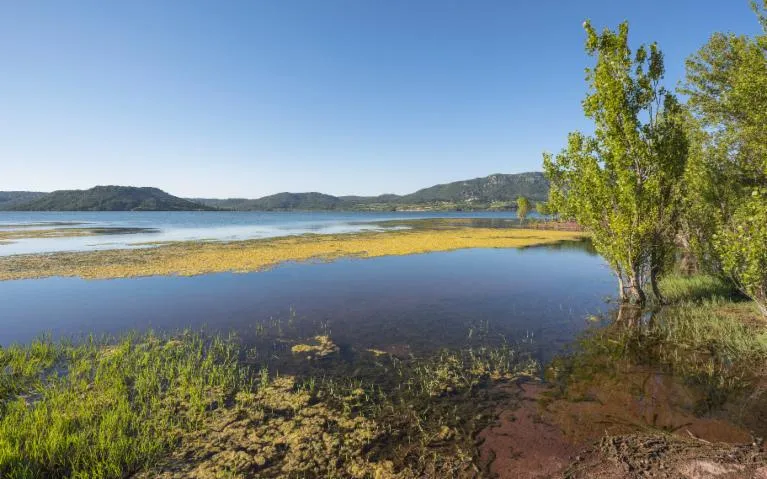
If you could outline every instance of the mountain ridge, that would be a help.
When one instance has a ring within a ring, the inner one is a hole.
[[[100,185],[86,190],[59,190],[52,192],[28,202],[13,205],[7,209],[13,211],[169,211],[214,210],[214,208],[171,195],[157,188],[109,185]]]
[[[378,211],[433,209],[437,210],[514,209],[518,196],[524,196],[533,201],[546,201],[548,194],[548,181],[540,171],[512,174],[497,173],[488,176],[434,185],[405,195],[385,194],[374,196],[345,195],[336,196],[318,192],[293,193],[284,192],[253,199],[243,198],[179,198],[157,188],[112,185],[98,186],[85,190],[60,190],[49,193],[29,192],[0,192],[0,209],[16,211],[191,211],[232,210],[236,211],[343,210]]]
[[[437,209],[464,209],[511,208],[519,196],[524,196],[535,202],[547,200],[548,194],[548,181],[542,172],[524,172],[526,173],[506,174],[497,173],[488,176],[440,184],[418,190],[407,195],[386,194],[371,196],[350,195],[336,196],[316,192],[298,193],[284,192],[255,199],[237,198],[220,199],[208,198],[188,198],[193,201],[219,208],[246,211],[259,210],[384,210],[429,207]]]
[[[49,194],[44,192],[28,191],[0,191],[0,210],[12,207],[16,205],[27,203]]]

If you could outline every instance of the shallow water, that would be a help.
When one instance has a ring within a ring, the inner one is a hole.
[[[135,329],[174,330],[189,327],[238,332],[243,337],[253,337],[262,324],[295,327],[295,334],[306,338],[328,330],[339,344],[375,348],[407,348],[415,352],[463,344],[469,334],[505,335],[512,342],[524,341],[540,360],[551,357],[588,325],[587,316],[607,310],[605,299],[614,293],[614,281],[606,264],[583,245],[564,248],[539,247],[524,249],[477,249],[419,255],[365,259],[345,259],[329,263],[284,264],[270,271],[246,274],[219,274],[191,277],[165,277],[88,281],[72,277],[0,282],[0,345],[27,341],[44,331],[67,336],[89,333],[118,333]]]
[[[395,225],[381,225],[376,223],[389,220],[433,218],[463,218],[512,219],[517,217],[513,212],[295,212],[0,212],[0,230],[60,228],[102,228],[109,229],[130,228],[143,231],[135,231],[130,234],[105,234],[93,236],[75,237],[18,239],[6,244],[0,243],[0,256],[4,255],[146,247],[148,243],[195,240],[207,240],[228,241],[316,233],[349,233],[402,227]]]

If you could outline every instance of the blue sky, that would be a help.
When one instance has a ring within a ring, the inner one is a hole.
[[[666,55],[668,85],[674,86],[683,73],[683,60],[717,30],[756,34],[759,26],[746,0],[601,0],[579,1],[397,0],[101,1],[23,1],[0,2],[0,190],[42,190],[85,188],[98,184],[157,186],[179,196],[256,197],[281,191],[319,191],[335,194],[407,193],[429,185],[491,174],[540,170],[542,151],[559,151],[571,129],[589,129],[579,107],[586,90],[582,72],[589,61],[583,49],[582,21],[589,17],[598,29],[629,19],[633,45],[657,41]]]

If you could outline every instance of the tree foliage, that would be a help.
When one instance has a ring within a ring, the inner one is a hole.
[[[586,51],[597,60],[595,66],[586,70],[589,91],[583,103],[584,114],[594,122],[594,136],[576,132],[569,134],[567,147],[555,157],[544,154],[544,169],[551,183],[550,204],[561,216],[573,218],[591,234],[594,245],[610,264],[618,276],[621,300],[645,303],[644,287],[648,281],[656,285],[655,279],[672,254],[679,209],[678,193],[684,172],[688,149],[681,106],[673,95],[660,85],[664,72],[663,56],[656,44],[640,47],[633,55],[628,44],[628,24],[623,22],[615,32],[607,29],[600,34],[586,21]]]
[[[687,61],[686,81],[681,91],[689,96],[689,106],[694,115],[690,136],[693,145],[691,157],[686,174],[688,182],[684,223],[686,232],[701,262],[731,278],[744,293],[756,300],[763,312],[767,313],[767,0],[762,8],[752,3],[765,32],[755,37],[720,33],[714,34],[704,46]]]
[[[531,207],[530,202],[525,196],[521,196],[516,199],[517,209],[517,217],[521,220],[525,220],[529,212]]]
[[[538,214],[545,218],[546,218],[553,214],[552,210],[547,202],[542,201],[536,203],[535,208]]]

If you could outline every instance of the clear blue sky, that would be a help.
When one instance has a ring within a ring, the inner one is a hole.
[[[582,21],[589,17],[599,29],[629,19],[633,45],[657,40],[667,57],[667,84],[674,86],[683,72],[683,61],[715,31],[758,32],[758,24],[746,0],[600,0],[580,1],[394,0],[102,1],[19,0],[0,4],[0,190],[55,190],[111,184],[156,186],[181,196],[256,197],[281,191],[319,191],[335,194],[405,193],[433,184],[491,174],[539,170],[542,151],[559,151],[571,129],[588,129],[579,106],[586,90],[582,72],[588,61],[583,49]]]

